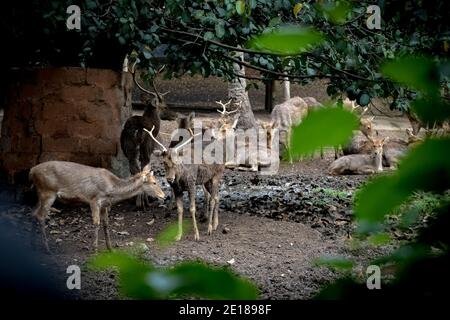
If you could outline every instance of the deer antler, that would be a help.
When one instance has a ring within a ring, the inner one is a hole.
[[[162,100],[162,97],[168,94],[171,91],[168,91],[162,94],[160,94],[155,85],[154,81],[152,81],[152,83],[151,83],[153,88],[156,93],[157,97],[161,100]]]
[[[155,127],[154,125],[150,131],[145,128],[143,128],[144,131],[148,133],[153,140],[160,146],[163,152],[167,152],[168,151],[166,147],[156,139],[153,135],[153,131]]]
[[[195,136],[201,135],[201,133],[200,133],[193,135],[184,142],[177,146],[172,149],[176,152],[183,147],[189,143],[193,140]]]
[[[152,95],[156,98],[159,98],[159,96],[153,92],[150,91],[146,89],[140,84],[138,82],[136,78],[135,65],[136,67],[137,61],[135,61],[132,67],[131,72],[133,75],[133,80],[135,84],[136,84],[139,89],[148,94]]]
[[[228,115],[238,111],[238,109],[236,109],[232,111],[227,111],[226,108],[232,101],[232,99],[231,99],[226,103],[225,104],[220,100],[215,102],[221,106],[222,106],[223,110],[221,110],[217,109],[218,112],[223,115]]]

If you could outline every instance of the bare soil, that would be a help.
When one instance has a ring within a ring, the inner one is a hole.
[[[253,280],[261,290],[261,299],[307,299],[312,297],[326,284],[338,277],[341,273],[314,264],[315,259],[325,256],[340,256],[353,257],[364,269],[370,260],[393,249],[389,247],[375,248],[366,245],[353,250],[349,244],[354,228],[352,221],[352,198],[355,191],[367,178],[362,176],[348,176],[336,177],[328,175],[327,168],[334,158],[329,149],[323,160],[319,156],[290,165],[283,162],[278,175],[260,176],[253,173],[226,170],[220,192],[221,198],[218,230],[211,236],[206,235],[206,224],[199,224],[201,241],[195,242],[191,230],[186,230],[182,240],[164,249],[159,248],[153,240],[160,231],[176,221],[175,211],[168,217],[164,217],[169,207],[169,200],[152,202],[151,207],[144,212],[135,210],[133,201],[127,201],[114,206],[110,215],[111,236],[115,247],[127,250],[139,243],[144,243],[144,257],[158,266],[169,266],[179,261],[200,259],[219,266],[228,265],[233,258],[232,270]],[[85,263],[92,253],[92,237],[93,229],[88,206],[64,206],[56,204],[63,212],[50,215],[47,229],[49,243],[53,253],[48,262],[54,270],[55,279],[60,279],[61,286],[65,286],[67,266],[75,264],[82,267],[82,289],[72,295],[75,299],[121,299],[116,286],[115,274],[111,272],[94,272],[87,270]],[[27,238],[31,229],[31,207],[14,205],[0,211],[1,218],[6,218],[23,230],[23,237]],[[154,157],[152,162],[155,173],[160,179],[166,194],[170,194],[160,160]],[[174,127],[175,122],[164,122],[162,132],[168,132]],[[197,201],[198,210],[202,210],[202,193],[199,187]],[[99,248],[105,248],[102,233]],[[395,131],[383,131],[380,133],[392,135]]]

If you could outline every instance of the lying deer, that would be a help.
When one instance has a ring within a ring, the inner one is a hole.
[[[421,142],[423,140],[414,135],[410,129],[406,129],[406,131],[408,138],[407,140],[396,138],[391,138],[383,147],[383,165],[392,169],[395,169],[401,159],[406,153],[408,149]]]
[[[225,168],[224,164],[197,164],[193,163],[187,164],[182,161],[182,157],[179,153],[183,147],[191,147],[190,143],[194,137],[194,135],[182,143],[174,147],[168,149],[153,136],[153,127],[151,131],[144,129],[149,135],[161,148],[166,175],[166,179],[171,186],[176,200],[178,215],[178,232],[176,238],[177,242],[182,238],[183,203],[183,192],[188,190],[190,206],[189,209],[192,218],[194,229],[194,236],[195,240],[199,240],[199,234],[196,221],[196,185],[203,185],[209,194],[208,234],[210,235],[212,231],[217,229],[218,225],[219,190],[220,184]]]
[[[111,250],[111,243],[108,226],[108,212],[112,205],[118,202],[135,196],[141,193],[147,193],[163,199],[165,195],[148,165],[141,172],[127,179],[119,178],[109,171],[102,168],[96,168],[71,162],[59,161],[50,161],[36,165],[30,170],[29,177],[37,191],[38,199],[38,204],[33,214],[40,223],[45,247],[49,251],[48,243],[45,230],[45,220],[54,202],[58,198],[65,200],[83,202],[90,205],[94,226],[94,250],[98,249],[98,233],[100,226],[100,220],[103,220],[103,224],[107,249]]]
[[[356,174],[371,174],[383,171],[382,159],[383,155],[383,146],[388,140],[388,138],[379,139],[375,139],[369,138],[371,142],[373,148],[371,154],[359,154],[347,155],[339,158],[332,163],[329,168],[331,174],[335,175]]]
[[[342,148],[343,154],[346,155],[354,154],[367,153],[371,152],[372,148],[370,138],[375,136],[376,132],[373,128],[373,121],[374,117],[369,118],[361,118],[359,122],[359,131],[363,134],[354,134],[349,143]]]

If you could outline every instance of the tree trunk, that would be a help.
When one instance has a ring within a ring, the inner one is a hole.
[[[250,128],[257,127],[257,124],[254,115],[252,111],[250,102],[246,88],[246,78],[237,78],[229,83],[228,88],[228,94],[229,98],[233,99],[234,105],[242,101],[241,108],[241,113],[237,124],[237,128],[246,129]],[[245,76],[245,68],[235,63],[233,65],[235,75],[236,74]],[[244,60],[244,54],[241,52],[236,52],[236,57],[242,61]]]
[[[283,97],[285,102],[291,98],[290,93],[290,82],[288,77],[285,77],[283,82],[282,80],[283,93]],[[285,73],[286,75],[286,72]]]
[[[273,109],[274,103],[275,82],[274,80],[269,80],[271,81],[267,81],[265,85],[265,110],[271,113]]]

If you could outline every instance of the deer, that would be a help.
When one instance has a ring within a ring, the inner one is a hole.
[[[291,132],[292,126],[299,124],[304,117],[308,112],[308,105],[302,98],[298,97],[294,97],[282,103],[274,106],[271,115],[271,120],[272,128],[278,129],[280,137],[280,146],[287,150],[287,152],[289,163],[292,163],[292,156],[290,150],[290,146]]]
[[[60,161],[49,161],[34,166],[29,173],[29,178],[37,191],[38,203],[33,215],[40,224],[45,248],[50,253],[45,230],[45,221],[56,199],[81,202],[89,204],[91,211],[94,227],[94,250],[98,251],[98,234],[102,219],[107,250],[112,250],[109,229],[109,220],[108,213],[112,205],[141,193],[150,194],[158,198],[163,199],[165,195],[153,173],[148,165],[140,172],[126,179],[121,179],[109,171],[103,168],[97,168],[72,162]]]
[[[406,133],[409,139],[405,140],[397,138],[391,138],[383,147],[383,165],[391,169],[395,169],[401,159],[411,147],[413,147],[423,141],[409,129],[406,129]]]
[[[388,141],[388,137],[381,139],[377,139],[370,137],[369,140],[371,140],[372,150],[370,154],[355,154],[343,156],[339,158],[332,163],[329,168],[331,174],[334,175],[357,174],[371,174],[381,172],[383,171],[382,156],[383,158],[383,145]]]
[[[155,147],[154,142],[143,131],[144,127],[148,129],[155,127],[155,135],[159,134],[161,120],[160,113],[168,108],[163,97],[169,92],[160,94],[152,80],[152,85],[155,92],[152,92],[144,88],[136,79],[135,63],[132,68],[133,80],[137,87],[142,91],[148,94],[148,96],[153,98],[146,98],[146,107],[142,116],[133,116],[127,119],[121,132],[120,138],[121,148],[125,156],[128,160],[131,175],[134,175],[141,171],[150,161],[150,157]],[[143,208],[148,199],[142,195],[138,195],[136,199],[136,207]]]
[[[155,143],[161,148],[164,166],[166,173],[166,179],[172,188],[176,200],[178,216],[178,231],[175,240],[180,242],[183,231],[182,227],[183,213],[183,192],[187,191],[189,195],[189,210],[192,217],[194,232],[194,238],[197,242],[200,238],[196,220],[196,185],[202,185],[209,194],[208,230],[206,234],[211,235],[213,231],[217,229],[219,222],[218,216],[219,200],[219,190],[220,184],[225,168],[224,164],[207,164],[183,163],[182,156],[178,153],[185,147],[191,148],[190,142],[195,138],[192,136],[174,147],[168,149],[154,137],[153,132],[154,128],[151,130],[144,129]]]

